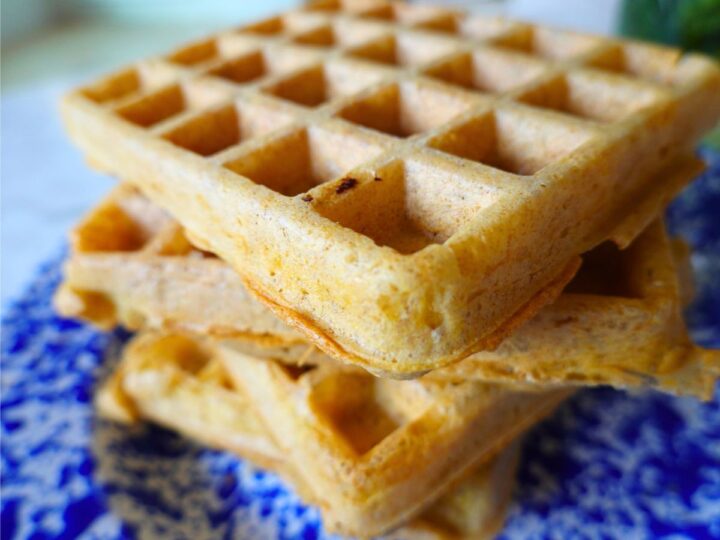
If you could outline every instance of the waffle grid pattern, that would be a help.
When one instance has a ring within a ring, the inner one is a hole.
[[[402,253],[413,253],[426,245],[446,241],[476,211],[504,194],[510,197],[530,181],[544,182],[546,175],[538,174],[601,133],[606,135],[623,122],[634,124],[640,111],[671,99],[675,81],[672,75],[678,52],[639,44],[619,44],[609,40],[496,19],[468,16],[437,8],[385,3],[359,11],[336,4],[318,4],[186,46],[162,59],[145,62],[84,90],[85,95],[121,117],[184,149],[284,195],[297,196],[312,204],[321,214]],[[402,190],[372,186],[400,174],[413,185],[424,181],[434,185],[420,187],[417,201],[397,201],[408,206],[408,217],[391,231],[361,221],[363,217],[345,207],[372,203],[373,190],[387,194]],[[450,160],[449,172],[461,159],[463,168],[475,170],[484,181],[468,181],[443,171],[442,161]],[[440,216],[422,207],[438,205],[438,200],[455,200],[454,208]],[[434,172],[420,180],[412,172],[427,167]],[[343,198],[343,213],[334,201],[341,192],[351,196]],[[370,186],[359,190],[347,178]]]
[[[149,420],[184,434],[205,444],[234,452],[282,475],[309,504],[326,499],[327,492],[298,473],[303,467],[277,444],[256,413],[256,409],[242,388],[232,383],[216,348],[206,341],[178,334],[166,334],[146,332],[135,338],[124,351],[121,363],[99,392],[97,403],[102,417],[128,423]],[[502,523],[513,481],[518,446],[514,441],[495,458],[483,461],[460,483],[441,495],[422,515],[388,538],[445,539],[456,536],[479,537],[498,528]],[[340,372],[323,366],[314,370],[309,369],[303,374],[296,370],[298,383],[307,376],[314,377],[310,400],[322,403],[318,414],[327,418],[349,442],[376,443],[378,436],[385,435],[378,430],[388,428],[390,420],[380,421],[374,430],[363,435],[371,409],[381,411],[381,401],[397,415],[406,416],[418,401],[407,392],[385,393],[376,400],[371,394],[372,384],[362,384],[362,391],[350,399],[335,392],[327,393],[328,384],[333,387]],[[417,382],[394,382],[399,389],[416,390],[417,397],[431,399],[432,393],[418,394]],[[372,378],[360,374],[359,382],[372,383]],[[265,358],[259,362],[274,362]]]
[[[321,507],[328,530],[351,535],[372,536],[397,525],[462,479],[475,466],[484,462],[551,411],[573,391],[566,388],[523,392],[509,387],[469,381],[463,383],[427,381],[423,379],[404,381],[376,378],[360,370],[346,371],[326,363],[294,366],[276,362],[272,347],[262,351],[236,342],[226,342],[217,348],[232,383],[246,394],[283,454],[299,466],[297,472],[308,485],[312,485],[317,504]]]

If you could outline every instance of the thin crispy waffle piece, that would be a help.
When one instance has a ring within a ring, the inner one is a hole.
[[[680,290],[676,269],[687,275],[687,254],[674,258],[661,222],[654,223],[624,252],[607,244],[586,255],[583,268],[564,294],[492,352],[479,352],[452,366],[434,371],[425,376],[441,380],[482,380],[539,384],[610,384],[621,387],[649,386],[676,393],[711,398],[720,363],[717,351],[705,351],[690,343],[679,311],[688,296]],[[184,239],[181,229],[133,188],[122,184],[73,231],[72,253],[65,267],[65,281],[55,301],[59,311],[67,316],[82,317],[99,325],[121,323],[132,328],[182,329],[288,345],[281,361],[288,363],[304,357],[307,347],[296,343],[300,336],[278,321],[270,311],[247,294],[237,276],[209,253],[201,253]],[[308,360],[316,363],[328,359],[314,351]],[[148,239],[130,242],[128,236]],[[160,213],[162,219],[148,219]],[[169,239],[162,232],[173,231]],[[274,349],[277,357],[283,349]]]
[[[96,402],[100,416],[125,423],[150,420],[214,447],[231,451],[280,474],[294,485],[308,502],[313,502],[312,488],[304,484],[256,416],[244,394],[229,384],[223,369],[208,341],[179,334],[145,333],[127,346],[119,366],[97,393]],[[511,491],[518,454],[518,443],[513,443],[488,463],[480,466],[449,493],[443,496],[421,516],[391,534],[386,538],[428,539],[489,538],[501,526]]]
[[[691,299],[687,246],[669,240],[661,221],[656,221],[624,252],[609,244],[605,244],[586,255],[583,268],[556,302],[546,308],[494,351],[479,352],[456,364],[427,374],[426,378],[461,381],[475,379],[488,381],[538,384],[611,384],[622,387],[649,386],[669,392],[711,399],[720,373],[720,351],[703,349],[690,341],[682,316],[682,306]]]
[[[110,328],[120,324],[133,330],[146,327],[171,330],[179,328],[200,334],[240,337],[278,343],[292,343],[301,341],[301,335],[281,322],[263,305],[250,295],[226,263],[190,244],[178,223],[128,184],[121,185],[104,201],[87,215],[71,234],[71,255],[64,267],[64,283],[56,295],[55,305],[60,313],[89,320],[101,328]]]
[[[298,467],[298,473],[315,487],[316,503],[321,509],[327,530],[344,534],[372,536],[393,528],[424,508],[481,462],[487,459],[529,427],[550,413],[571,391],[567,389],[522,392],[509,387],[472,382],[461,383],[426,381],[422,379],[404,381],[376,378],[361,370],[340,370],[328,364],[298,368],[274,362],[271,348],[261,357],[247,352],[242,343],[236,340],[223,342],[218,351],[230,377],[246,394],[278,445]]]
[[[69,133],[96,167],[139,185],[152,199],[177,217],[199,247],[215,252],[230,263],[257,296],[331,355],[386,373],[404,376],[439,367],[492,346],[555,296],[573,273],[576,256],[611,236],[625,244],[657,214],[656,203],[679,189],[671,174],[656,182],[655,173],[675,163],[720,117],[720,70],[713,60],[654,45],[586,35],[437,8],[381,2],[330,1],[317,4],[197,41],[159,58],[148,59],[68,94],[61,107]]]

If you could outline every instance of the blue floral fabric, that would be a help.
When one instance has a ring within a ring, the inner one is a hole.
[[[2,323],[2,484],[1,539],[140,538],[328,539],[316,510],[305,506],[276,476],[258,469],[227,453],[208,450],[163,429],[149,426],[130,430],[95,418],[92,403],[94,388],[110,369],[126,336],[122,332],[102,333],[87,326],[59,318],[54,313],[49,300],[60,279],[60,255],[42,267],[26,293],[6,310]],[[720,538],[720,397],[710,404],[648,392],[627,393],[604,388],[583,390],[527,436],[512,508],[502,539],[578,539]],[[694,248],[693,265],[696,273],[698,297],[686,314],[695,339],[706,346],[720,347],[720,153],[702,152],[710,169],[675,201],[667,213],[670,230],[685,237]]]

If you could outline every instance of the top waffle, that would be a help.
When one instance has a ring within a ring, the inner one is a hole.
[[[674,167],[675,161],[720,115],[720,69],[709,59],[664,48],[585,35],[439,9],[381,2],[339,3],[330,1],[217,35],[131,67],[67,95],[62,110],[72,136],[96,166],[133,182],[178,218],[196,244],[225,258],[259,297],[329,353],[379,372],[403,375],[435,368],[497,343],[501,337],[552,299],[574,272],[577,255],[610,236],[626,245],[679,187],[672,173],[653,183],[657,171]]]

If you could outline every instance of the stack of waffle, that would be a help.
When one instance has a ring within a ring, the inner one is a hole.
[[[691,293],[686,248],[666,235],[660,216],[667,202],[702,169],[691,149],[720,116],[720,68],[710,59],[656,46],[591,36],[438,8],[372,0],[321,0],[294,11],[187,45],[165,56],[149,59],[68,94],[61,107],[69,131],[92,165],[124,181],[72,233],[72,249],[55,302],[60,312],[108,328],[119,324],[138,332],[95,400],[101,415],[122,422],[155,421],[214,447],[226,449],[280,474],[306,502],[319,506],[328,531],[364,537],[390,533],[419,538],[484,537],[498,529],[512,487],[518,436],[550,413],[579,386],[606,384],[621,388],[651,387],[661,391],[709,398],[720,369],[720,355],[695,346],[688,337],[680,312]]]

